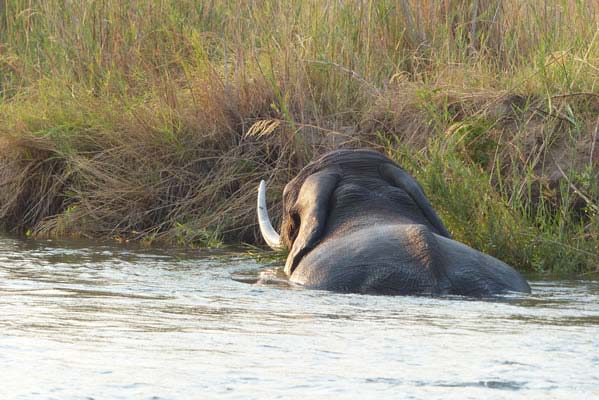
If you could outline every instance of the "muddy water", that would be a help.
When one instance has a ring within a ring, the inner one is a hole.
[[[599,399],[599,282],[590,280],[532,280],[533,296],[509,297],[497,301],[345,295],[291,288],[281,281],[279,271],[243,257],[218,257],[197,252],[190,253],[129,250],[112,246],[23,241],[0,238],[0,399],[80,399],[309,398],[362,399],[366,398],[457,399]]]

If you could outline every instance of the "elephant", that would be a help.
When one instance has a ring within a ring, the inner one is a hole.
[[[336,292],[384,295],[407,295],[488,297],[507,292],[530,293],[530,286],[520,273],[505,263],[453,239],[427,198],[420,184],[402,168],[386,156],[372,149],[334,150],[309,163],[284,188],[282,205],[283,212],[279,235],[272,226],[266,206],[266,187],[263,180],[259,185],[257,210],[261,233],[268,245],[277,250],[285,248],[289,250],[284,269],[290,282],[309,288]]]

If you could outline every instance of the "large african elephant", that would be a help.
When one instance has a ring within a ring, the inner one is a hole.
[[[258,199],[258,215],[262,234],[268,244],[275,249],[289,248],[285,271],[291,281],[310,288],[352,293],[402,295],[406,294],[488,296],[508,291],[530,293],[530,286],[516,270],[499,260],[452,239],[416,180],[384,155],[370,150],[340,150],[328,153],[305,167],[286,186],[283,193],[283,213],[280,235],[273,229],[267,213],[264,180],[260,185]]]

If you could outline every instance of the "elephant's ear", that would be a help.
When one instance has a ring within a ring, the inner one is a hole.
[[[299,218],[299,230],[294,241],[286,262],[285,271],[289,276],[297,266],[302,257],[314,247],[320,239],[324,231],[329,210],[329,206],[331,196],[341,178],[341,170],[337,167],[330,167],[310,175],[304,182],[299,192],[297,200],[291,211]]]
[[[391,184],[402,189],[409,194],[431,224],[437,231],[437,233],[448,238],[452,238],[449,233],[429,201],[425,195],[423,190],[415,179],[402,169],[397,166],[390,163],[385,163],[380,168],[381,175]]]

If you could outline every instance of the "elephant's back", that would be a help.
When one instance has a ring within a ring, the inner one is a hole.
[[[436,259],[436,237],[426,226],[412,224],[376,224],[338,236],[329,236],[302,259],[293,274],[291,280],[311,288],[343,292],[402,295],[407,294],[440,294],[444,289],[443,275],[438,269],[439,263]]]

